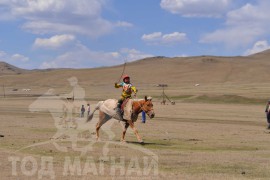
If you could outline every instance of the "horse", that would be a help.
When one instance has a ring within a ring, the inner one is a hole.
[[[127,119],[123,119],[123,120],[121,124],[123,129],[122,134],[121,141],[125,143],[125,135],[128,128],[130,126],[134,132],[136,136],[139,143],[143,143],[143,141],[138,132],[134,124],[134,122],[136,122],[138,116],[143,110],[150,118],[150,119],[154,118],[155,114],[153,107],[152,98],[150,97],[145,96],[145,98],[141,100],[132,100],[132,116],[130,116],[135,118]],[[106,99],[108,100],[98,102],[94,110],[87,118],[87,122],[91,121],[95,112],[95,111],[99,110],[99,119],[96,125],[96,140],[99,140],[99,130],[103,124],[112,119],[120,120],[120,118],[116,116],[116,112],[115,110],[117,106],[117,100],[115,99]]]

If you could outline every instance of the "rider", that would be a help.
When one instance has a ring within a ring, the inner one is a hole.
[[[130,77],[128,75],[124,75],[123,78],[123,82],[119,83],[115,83],[115,88],[119,88],[122,87],[122,93],[121,97],[118,101],[117,107],[116,111],[119,118],[120,117],[121,119],[119,120],[123,120],[122,119],[121,106],[124,100],[128,98],[131,98],[132,92],[134,92],[134,96],[136,97],[137,90],[135,86],[133,86],[130,82]]]

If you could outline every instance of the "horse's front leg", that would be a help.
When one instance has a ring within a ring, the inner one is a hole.
[[[134,124],[134,122],[130,121],[128,121],[128,122],[130,126],[134,132],[137,138],[138,142],[143,143],[143,141],[139,134],[137,129],[136,128]]]

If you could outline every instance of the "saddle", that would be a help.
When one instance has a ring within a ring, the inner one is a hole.
[[[132,111],[133,113],[133,106],[132,108],[133,100],[129,98],[128,98],[124,100],[121,106],[121,109],[123,113],[123,119],[130,120],[134,119],[132,118],[133,114]]]
[[[121,106],[121,111],[124,112],[124,109],[126,105],[130,99],[131,98],[126,98],[123,102]]]

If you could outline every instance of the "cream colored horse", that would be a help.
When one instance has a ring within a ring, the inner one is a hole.
[[[141,100],[133,100],[132,107],[132,117],[136,117],[135,118],[129,119],[124,119],[121,123],[123,129],[121,141],[125,141],[125,135],[128,127],[130,126],[134,132],[137,138],[138,142],[143,143],[143,141],[139,134],[137,129],[136,128],[134,123],[137,119],[139,112],[140,114],[143,110],[150,118],[154,118],[155,115],[153,107],[152,99],[149,97],[145,96],[145,99]],[[91,121],[96,110],[99,110],[99,120],[96,125],[96,135],[97,141],[99,138],[99,130],[103,124],[104,124],[108,121],[113,118],[119,120],[121,118],[117,117],[115,109],[117,105],[117,100],[115,99],[106,99],[108,100],[98,102],[93,112],[88,116],[87,121],[87,122]]]

